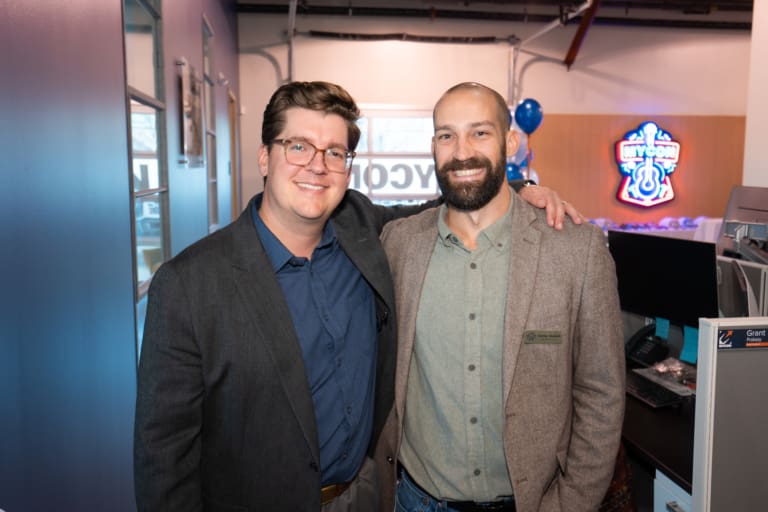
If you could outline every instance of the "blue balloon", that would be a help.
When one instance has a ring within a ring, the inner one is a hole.
[[[510,162],[506,164],[506,176],[508,181],[523,179],[524,177],[518,165]]]
[[[522,133],[522,131],[515,124],[514,130],[519,132],[519,143],[516,152],[512,155],[508,155],[508,160],[519,165],[523,160],[527,158],[528,152],[528,136]]]
[[[527,98],[520,102],[520,103],[515,110],[515,121],[520,128],[528,135],[532,133],[537,129],[541,122],[543,117],[543,112],[540,104],[534,99]]]

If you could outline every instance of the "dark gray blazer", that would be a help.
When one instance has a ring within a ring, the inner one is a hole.
[[[321,480],[317,432],[312,399],[300,349],[285,300],[252,221],[254,199],[236,222],[197,242],[160,267],[151,283],[138,379],[134,456],[136,497],[139,511],[319,511]],[[388,265],[378,237],[383,225],[390,219],[414,212],[414,208],[394,209],[375,206],[364,196],[351,190],[330,218],[342,248],[374,289],[377,307],[378,349],[373,448],[392,404],[396,349],[396,329],[393,288]]]

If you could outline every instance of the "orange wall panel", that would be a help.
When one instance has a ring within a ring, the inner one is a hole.
[[[529,145],[533,152],[532,167],[539,175],[541,184],[553,188],[565,199],[574,204],[589,218],[608,218],[620,224],[630,222],[636,223],[657,222],[665,217],[697,216],[722,217],[732,186],[741,184],[742,180],[745,116],[662,116],[545,114],[542,124],[530,137]],[[623,203],[616,198],[622,178],[615,157],[614,144],[628,132],[635,130],[645,121],[654,121],[681,144],[680,158],[677,168],[670,176],[675,195],[673,200],[658,206],[646,208]]]

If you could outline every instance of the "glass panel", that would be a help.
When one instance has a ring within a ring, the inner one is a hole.
[[[213,79],[212,72],[212,67],[211,56],[212,46],[211,41],[212,39],[211,32],[208,28],[207,23],[203,22],[203,66],[204,74]]]
[[[146,294],[140,298],[136,304],[136,323],[137,345],[137,352],[140,356],[146,315],[148,299],[148,295]]]
[[[430,152],[431,139],[433,134],[433,123],[431,117],[376,117],[371,119],[372,143],[372,152],[396,153],[426,153]]]
[[[203,56],[204,92],[206,129],[209,131],[215,131],[214,106],[214,78],[212,68],[212,38],[211,33],[205,21],[203,23]]]
[[[356,153],[364,153],[368,151],[369,121],[368,117],[362,117],[356,122],[361,131],[360,139],[356,149]]]
[[[434,164],[432,158],[418,158],[394,157],[390,158],[355,159],[352,170],[352,174],[349,187],[365,194],[374,199],[424,199],[436,197],[438,193],[438,186],[434,171]]]
[[[161,0],[144,0],[146,4],[150,5],[152,7],[159,13],[160,13],[161,5]]]
[[[209,181],[213,180],[214,182],[217,178],[216,159],[216,136],[212,134],[207,134],[206,139],[206,144],[208,168],[208,173],[207,173]]]
[[[131,136],[133,167],[133,190],[138,191],[157,188],[161,186],[157,141],[158,127],[158,114],[156,110],[131,100]]]
[[[149,12],[144,9],[136,0],[125,0],[125,40],[127,84],[153,97],[159,97],[157,89],[155,76],[157,67],[155,60],[156,26],[156,21]]]
[[[207,79],[204,79],[205,106],[206,124],[206,130],[211,132],[215,132],[215,120],[214,111],[213,90],[213,86],[209,83]]]
[[[351,179],[348,188],[361,192],[362,194],[369,195],[370,189],[366,180],[367,175],[364,171],[369,167],[369,160],[366,158],[356,157],[353,161],[351,172]]]
[[[136,261],[138,282],[142,283],[150,278],[164,260],[163,239],[163,223],[161,203],[161,198],[158,194],[134,198],[136,238]]]
[[[209,228],[209,231],[212,232],[218,229],[218,208],[217,185],[216,181],[209,184],[208,197]]]
[[[216,154],[216,136],[212,134],[207,134],[206,138],[208,171],[208,212],[209,228],[211,231],[217,229],[219,220],[218,213],[218,198]]]

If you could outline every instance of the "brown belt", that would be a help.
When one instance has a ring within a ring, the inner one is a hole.
[[[491,502],[484,502],[480,503],[468,501],[453,502],[449,501],[446,502],[448,509],[460,512],[516,512],[516,506],[515,502],[511,497],[506,500]]]
[[[325,505],[329,503],[342,494],[350,487],[352,481],[348,482],[329,485],[321,488],[321,505]]]

